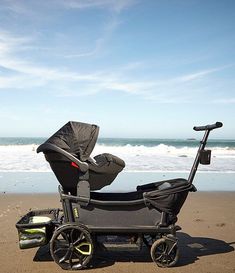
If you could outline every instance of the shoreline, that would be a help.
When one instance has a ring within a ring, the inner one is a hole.
[[[59,184],[53,172],[0,172],[0,193],[57,193]],[[105,187],[100,191],[105,192],[128,192],[136,190],[136,186],[161,181],[172,179],[180,177],[186,179],[188,178],[189,172],[142,172],[121,172],[113,182],[111,185]],[[235,191],[235,173],[228,173],[198,172],[195,177],[193,183],[198,190],[199,191]]]
[[[37,196],[54,197],[52,198],[58,197],[58,201],[59,199],[59,192],[24,192],[26,193],[20,192],[21,193],[14,192],[10,193],[4,192],[0,192],[0,197],[4,196],[11,197],[30,197]],[[215,190],[211,191],[203,191],[189,192],[189,194],[206,194],[210,195],[219,194],[235,194],[235,191],[223,190],[225,191],[218,190]],[[234,208],[235,210],[235,207]]]

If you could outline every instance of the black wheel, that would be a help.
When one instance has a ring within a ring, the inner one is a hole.
[[[50,242],[50,249],[51,255],[55,262],[63,269],[76,270],[84,268],[89,262],[91,260],[93,252],[93,245],[92,241],[91,236],[87,228],[81,225],[71,225],[67,224],[69,225],[64,225],[58,228],[54,233]]]
[[[151,256],[153,261],[160,267],[170,267],[174,266],[177,262],[179,258],[179,251],[177,245],[177,243],[169,239],[165,238],[161,238],[161,239],[156,240],[153,244],[151,248]]]

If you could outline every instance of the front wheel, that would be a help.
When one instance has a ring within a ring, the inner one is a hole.
[[[86,227],[81,225],[74,225],[66,224],[66,225],[59,227],[54,233],[50,242],[50,249],[51,255],[54,260],[62,269],[71,270],[76,270],[84,268],[88,264],[92,257],[93,251],[93,244],[92,239],[90,233]]]
[[[167,238],[162,238],[155,241],[152,246],[151,249],[151,256],[153,261],[160,267],[170,267],[174,266],[178,262],[179,256],[179,251],[176,242],[166,237]]]

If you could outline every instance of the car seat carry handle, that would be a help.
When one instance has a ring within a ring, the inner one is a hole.
[[[52,151],[57,152],[64,155],[66,157],[73,162],[77,164],[82,172],[86,172],[88,169],[88,164],[85,162],[80,161],[80,160],[68,152],[60,148],[53,144],[49,143],[45,143],[41,145],[37,148],[37,153],[44,152],[42,153],[46,153],[48,151]]]
[[[195,126],[192,128],[196,131],[200,131],[211,130],[222,127],[223,126],[222,122],[217,122],[214,124],[203,126]]]

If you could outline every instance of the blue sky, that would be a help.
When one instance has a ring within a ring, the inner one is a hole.
[[[48,136],[69,120],[74,120],[97,124],[101,127],[100,136],[107,137],[161,137],[175,138],[196,136],[191,127],[220,121],[224,122],[224,127],[213,134],[214,137],[227,138],[235,138],[235,1],[203,0],[49,0],[45,1],[27,0],[0,0],[0,136]]]

